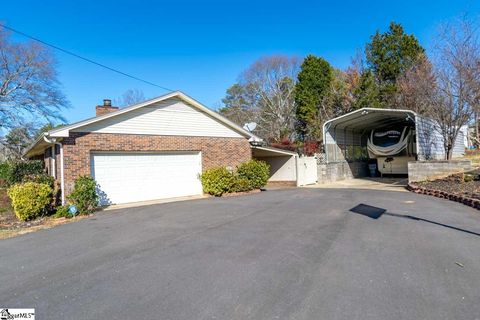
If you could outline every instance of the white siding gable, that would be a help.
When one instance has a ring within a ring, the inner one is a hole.
[[[179,99],[169,99],[164,101],[134,110],[72,130],[74,132],[86,132],[109,133],[157,135],[194,136],[217,137],[243,137],[239,133],[221,123],[217,120],[202,112]]]

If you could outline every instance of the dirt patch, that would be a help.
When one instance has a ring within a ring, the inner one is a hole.
[[[260,189],[256,189],[254,190],[243,192],[237,192],[229,193],[225,193],[220,197],[232,197],[246,195],[258,193],[262,192],[261,191]]]
[[[457,174],[441,179],[430,181],[415,183],[420,187],[435,190],[444,191],[452,194],[461,195],[471,198],[476,199],[480,199],[480,180],[477,180],[480,175],[480,171],[478,168],[477,170],[470,172],[466,174]]]
[[[10,238],[15,236],[53,227],[54,226],[76,221],[82,219],[87,216],[81,216],[70,219],[62,218],[55,218],[48,216],[43,217],[30,221],[22,221],[17,218],[11,206],[11,202],[8,196],[5,188],[0,188],[0,239]]]

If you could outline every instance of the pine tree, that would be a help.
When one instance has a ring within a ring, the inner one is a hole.
[[[379,97],[382,104],[389,105],[396,90],[396,81],[399,76],[424,56],[425,50],[419,43],[418,39],[413,35],[406,34],[401,24],[391,22],[388,32],[382,33],[378,32],[371,38],[371,42],[366,45],[366,59],[368,69],[372,71],[379,88]]]

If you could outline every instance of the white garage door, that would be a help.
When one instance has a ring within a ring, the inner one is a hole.
[[[201,153],[171,153],[167,154],[137,153],[92,153],[91,158],[92,175],[99,185],[100,205],[117,204],[182,196],[197,195],[202,193],[202,188],[198,176],[201,172]]]

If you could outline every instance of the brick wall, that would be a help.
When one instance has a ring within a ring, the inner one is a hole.
[[[202,169],[204,170],[218,166],[229,166],[234,167],[243,162],[251,159],[251,152],[250,145],[247,139],[243,138],[190,137],[180,136],[154,136],[127,134],[85,133],[71,133],[70,137],[63,140],[64,158],[64,170],[66,194],[72,191],[74,179],[80,175],[91,174],[90,161],[90,156],[91,152],[100,151],[200,151],[202,154]]]

